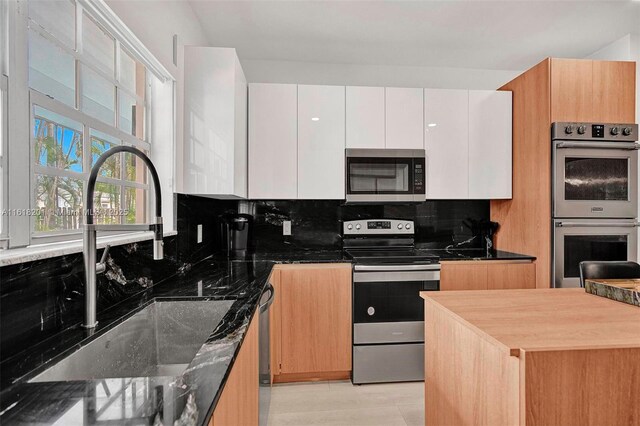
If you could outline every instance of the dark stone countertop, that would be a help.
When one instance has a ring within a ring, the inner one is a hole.
[[[177,276],[150,288],[99,314],[99,324],[92,337],[81,327],[73,327],[3,362],[2,391],[0,395],[0,424],[23,424],[80,423],[88,425],[101,423],[106,418],[117,424],[205,425],[217,402],[265,286],[273,265],[279,263],[324,263],[349,262],[340,250],[292,250],[284,252],[254,254],[245,259],[231,261],[212,257],[180,271]],[[156,300],[234,300],[231,308],[200,349],[192,362],[180,377],[143,377],[39,383],[25,383],[29,379],[155,301]],[[535,257],[500,251],[488,257],[482,249],[457,249],[451,250],[423,248],[419,250],[447,260],[533,260]]]
[[[273,265],[277,263],[300,263],[343,262],[342,251],[310,251],[254,255],[247,259],[229,261],[225,259],[210,258],[180,272],[177,276],[146,290],[99,314],[99,324],[91,337],[81,327],[73,327],[3,362],[2,391],[0,395],[0,424],[7,424],[97,424],[109,419],[112,424],[157,424],[199,425],[206,424],[215,406],[266,284]],[[33,383],[26,381],[152,303],[167,300],[233,300],[233,304],[218,326],[212,332],[184,373],[176,377],[141,377]]]

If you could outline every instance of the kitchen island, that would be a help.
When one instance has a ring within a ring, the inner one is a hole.
[[[425,417],[427,425],[587,425],[640,424],[640,405],[633,400],[640,390],[640,308],[586,293],[583,289],[538,289],[530,290],[454,291],[445,293],[421,292],[425,301],[425,397]]]

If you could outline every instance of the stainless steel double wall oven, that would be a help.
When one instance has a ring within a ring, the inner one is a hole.
[[[638,172],[638,126],[633,124],[571,123],[565,122],[552,124],[552,177],[553,254],[552,279],[555,287],[579,287],[579,262],[587,260],[637,260]]]

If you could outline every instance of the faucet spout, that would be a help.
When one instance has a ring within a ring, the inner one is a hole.
[[[133,231],[152,230],[154,234],[153,250],[155,260],[163,260],[163,230],[161,208],[161,191],[158,174],[151,160],[141,151],[135,148],[127,146],[117,146],[104,152],[98,159],[91,170],[87,186],[85,209],[85,227],[83,235],[83,252],[85,271],[85,317],[83,327],[92,329],[97,326],[97,275],[98,269],[105,265],[98,266],[96,260],[97,230],[126,231]],[[121,152],[126,152],[137,156],[146,164],[152,177],[155,194],[155,220],[152,224],[132,225],[94,225],[94,214],[93,202],[97,178],[101,167],[109,157]],[[103,257],[106,261],[106,251]]]

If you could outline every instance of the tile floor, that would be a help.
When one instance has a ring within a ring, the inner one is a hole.
[[[349,381],[339,381],[337,382],[323,382],[292,384],[279,384],[272,387],[269,421],[269,426],[295,426],[318,425],[362,426],[376,425],[393,426],[424,426],[424,383],[420,382],[409,383],[377,384],[355,386]]]

